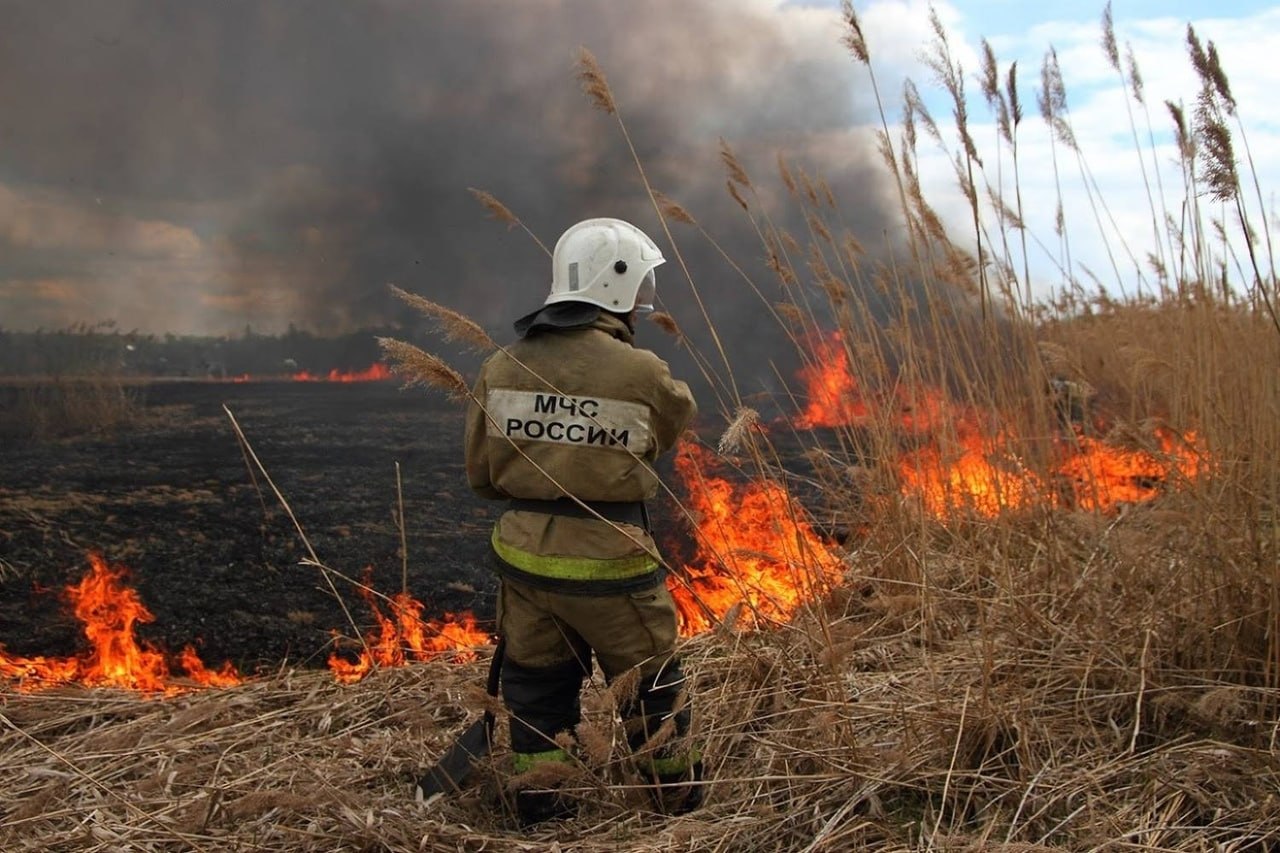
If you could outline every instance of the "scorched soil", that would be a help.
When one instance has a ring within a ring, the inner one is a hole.
[[[488,568],[488,532],[498,507],[471,494],[465,482],[461,453],[462,407],[423,391],[402,391],[397,383],[183,382],[138,386],[141,413],[135,425],[103,434],[48,441],[6,441],[0,452],[0,644],[10,655],[75,655],[87,646],[64,591],[89,571],[89,551],[130,570],[127,579],[155,618],[137,629],[139,638],[173,652],[190,643],[211,666],[229,659],[246,675],[284,665],[323,667],[335,643],[373,629],[376,620],[352,584],[332,575],[336,596],[319,568],[301,564],[314,554],[324,565],[389,595],[406,587],[425,606],[424,617],[469,610],[492,625],[496,582]],[[264,477],[248,460],[223,405],[229,409],[301,527],[301,534]],[[402,507],[408,560],[403,564],[398,519]]]

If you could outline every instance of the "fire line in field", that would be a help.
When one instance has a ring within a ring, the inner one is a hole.
[[[367,368],[356,370],[343,370],[334,368],[325,373],[316,373],[306,370],[297,371],[281,376],[256,376],[249,374],[243,374],[232,377],[226,380],[237,383],[245,383],[278,380],[282,379],[294,382],[358,383],[390,380],[394,377],[389,367],[382,362],[376,362]]]
[[[294,381],[311,382],[332,382],[345,383],[379,381],[391,379],[392,373],[387,365],[380,363],[375,363],[369,367],[362,370],[344,371],[333,369],[326,374],[313,374],[305,370],[292,374],[290,378]]]
[[[687,507],[696,522],[697,556],[667,583],[678,608],[681,635],[690,636],[710,629],[739,603],[743,606],[742,620],[755,625],[788,621],[796,611],[842,581],[843,565],[804,520],[804,512],[781,485],[764,479],[736,483],[715,474],[712,453],[687,441],[677,447],[676,469],[685,486]]]
[[[185,647],[177,657],[177,664],[187,675],[176,681],[165,653],[135,637],[135,624],[153,621],[153,616],[134,589],[124,584],[125,568],[109,566],[99,554],[89,554],[90,570],[78,583],[65,589],[91,648],[81,656],[62,658],[12,656],[0,649],[0,676],[13,681],[18,690],[27,691],[68,683],[151,692],[175,693],[195,686],[224,687],[241,683],[241,677],[230,663],[224,663],[218,670],[208,670],[192,646]]]
[[[1208,461],[1197,448],[1197,435],[1155,430],[1156,450],[1117,446],[1066,425],[1053,439],[1050,464],[1038,473],[1023,466],[1016,452],[1019,437],[971,408],[951,403],[939,389],[899,387],[890,401],[870,400],[860,392],[843,340],[835,333],[814,344],[814,360],[798,374],[808,390],[806,405],[792,423],[799,428],[888,425],[910,439],[893,464],[901,492],[933,517],[946,518],[959,511],[991,518],[1007,510],[1036,506],[1106,512],[1122,504],[1146,501],[1201,474]],[[714,453],[688,441],[678,444],[674,466],[685,491],[685,505],[696,524],[695,556],[667,581],[677,607],[681,636],[706,632],[732,613],[755,628],[784,622],[843,581],[844,563],[809,525],[804,512],[782,485],[763,478],[742,481],[721,476]],[[0,650],[0,676],[24,690],[69,683],[171,693],[197,686],[231,686],[243,680],[230,663],[209,671],[190,646],[177,655],[176,664],[187,675],[175,680],[167,654],[136,639],[134,626],[154,619],[134,590],[123,584],[124,570],[90,554],[91,572],[66,591],[92,650],[72,658],[17,657]],[[354,659],[335,648],[327,663],[338,682],[356,683],[376,669],[445,657],[459,662],[475,659],[475,648],[493,641],[469,611],[424,620],[424,605],[404,591],[386,597],[371,589],[368,570],[360,592],[377,624],[362,639]],[[292,377],[299,381],[378,381],[391,375],[381,364],[364,371],[321,378],[302,373]]]
[[[896,429],[914,445],[894,462],[902,496],[914,500],[932,517],[947,518],[958,512],[993,517],[1005,511],[1040,506],[1110,512],[1125,503],[1145,502],[1195,477],[1205,465],[1195,434],[1159,429],[1152,434],[1159,450],[1117,446],[1085,433],[1080,424],[1065,425],[1052,439],[1053,457],[1047,471],[1035,472],[1023,465],[1017,451],[1018,437],[1009,427],[994,423],[969,406],[951,403],[940,390],[926,387],[897,388],[891,405],[865,398],[852,371],[841,334],[837,332],[815,339],[811,346],[813,361],[798,373],[807,391],[806,408],[793,422],[797,428],[880,426]]]
[[[348,660],[335,651],[329,656],[328,665],[337,681],[348,684],[357,682],[377,668],[402,666],[411,661],[427,661],[446,655],[458,662],[473,660],[476,656],[472,648],[492,642],[492,635],[478,627],[475,616],[469,612],[447,614],[440,620],[422,618],[423,604],[402,591],[386,598],[385,603],[391,613],[384,613],[370,584],[371,569],[366,569],[365,582],[359,592],[377,620],[378,627],[363,638],[363,646],[356,660]]]

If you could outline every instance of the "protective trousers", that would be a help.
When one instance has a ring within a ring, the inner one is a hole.
[[[581,719],[580,690],[591,669],[593,651],[608,683],[636,668],[639,687],[620,707],[632,752],[642,756],[645,768],[664,777],[685,770],[693,757],[681,751],[691,714],[683,704],[684,675],[673,651],[676,635],[676,612],[669,592],[662,583],[644,591],[598,596],[546,591],[503,577],[498,602],[498,626],[507,644],[501,679],[503,700],[511,714],[511,740],[517,771],[527,770],[542,761],[566,760],[567,754],[555,741],[556,734],[571,732]],[[649,754],[644,747],[668,718],[674,722],[671,736]]]

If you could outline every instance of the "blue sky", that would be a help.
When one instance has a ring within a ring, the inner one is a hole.
[[[1037,2],[1022,0],[958,0],[949,3],[989,36],[1017,32],[1048,21],[1099,21],[1106,3],[1076,2],[1072,0],[1041,0]],[[1276,6],[1262,0],[1232,0],[1228,3],[1199,0],[1112,0],[1112,13],[1116,20],[1127,20],[1170,17],[1191,20],[1219,16],[1228,8],[1230,16],[1243,16]]]
[[[1074,0],[1040,0],[1036,3],[1025,0],[955,0],[945,4],[959,10],[969,22],[989,36],[1023,31],[1032,26],[1050,21],[1098,21],[1106,3],[1078,2]],[[1244,16],[1275,7],[1275,3],[1258,0],[1231,0],[1227,3],[1208,0],[1112,0],[1113,16],[1117,19],[1155,18],[1168,17],[1193,20],[1223,15]],[[793,5],[839,8],[839,0],[797,0]],[[859,11],[872,4],[858,1],[853,7]]]
[[[1145,109],[1134,101],[1100,49],[1103,2],[976,0],[869,0],[855,3],[882,93],[893,103],[904,79],[912,79],[944,131],[945,149],[922,142],[919,163],[925,194],[958,236],[972,232],[969,210],[957,187],[951,160],[956,150],[949,98],[936,85],[920,58],[933,38],[928,21],[931,6],[944,24],[953,55],[965,71],[972,134],[983,151],[989,187],[1012,172],[1007,152],[1000,151],[992,119],[980,97],[976,78],[983,38],[993,46],[1002,75],[1017,61],[1020,96],[1027,115],[1019,133],[1022,196],[1036,200],[1025,217],[1033,246],[1029,254],[1037,295],[1048,298],[1061,285],[1067,256],[1074,280],[1130,296],[1153,282],[1147,257],[1154,252],[1167,262],[1178,251],[1151,224],[1164,212],[1178,215],[1186,201],[1167,101],[1185,108],[1190,118],[1199,86],[1187,60],[1186,33],[1190,23],[1203,43],[1215,44],[1237,100],[1249,151],[1236,128],[1237,158],[1253,197],[1250,219],[1254,229],[1274,216],[1273,189],[1280,180],[1280,74],[1273,57],[1280,55],[1280,3],[1255,0],[1160,2],[1153,0],[1113,0],[1112,16],[1122,58],[1131,50],[1144,82]],[[1041,67],[1051,47],[1057,54],[1083,165],[1055,148],[1036,106]],[[1236,277],[1245,277],[1241,228],[1230,213],[1201,201],[1207,229],[1220,219],[1228,236],[1227,262]],[[1065,248],[1055,232],[1054,218],[1060,196],[1071,246]],[[1261,186],[1262,203],[1251,190],[1254,171]],[[797,5],[837,8],[838,2],[810,2]],[[1062,186],[1053,180],[1055,159]]]

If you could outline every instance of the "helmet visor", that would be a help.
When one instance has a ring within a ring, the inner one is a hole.
[[[651,268],[643,278],[637,290],[634,310],[639,313],[651,313],[654,309],[654,302],[656,295],[655,271]]]

